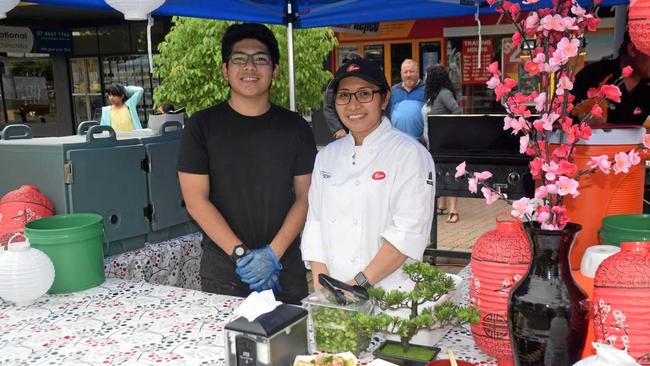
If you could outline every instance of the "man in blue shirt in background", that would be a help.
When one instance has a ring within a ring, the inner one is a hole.
[[[418,63],[411,59],[405,59],[401,66],[401,78],[402,82],[395,85],[391,88],[390,111],[390,119],[394,127],[406,133],[420,141],[423,141],[424,122],[422,117],[421,110],[424,104],[424,83],[419,76],[419,72]]]

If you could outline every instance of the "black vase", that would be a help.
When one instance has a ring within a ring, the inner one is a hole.
[[[527,275],[513,290],[509,302],[508,312],[514,359],[516,366],[570,366],[580,360],[586,336],[588,323],[587,315],[588,311],[587,297],[573,280],[569,265],[569,254],[571,246],[582,226],[570,223],[562,230],[541,230],[539,223],[524,223],[525,230],[531,245],[533,259]]]

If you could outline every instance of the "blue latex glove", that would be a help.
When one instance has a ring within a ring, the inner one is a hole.
[[[283,267],[268,245],[262,248],[253,250],[237,262],[236,272],[240,277],[242,281],[248,284],[250,288],[256,291],[266,290],[275,286],[279,288],[279,272]],[[274,275],[276,279],[273,279]]]

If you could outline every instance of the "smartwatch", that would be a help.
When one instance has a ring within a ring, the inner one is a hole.
[[[235,246],[233,251],[230,257],[233,262],[237,264],[238,260],[245,256],[248,252],[249,251],[247,247],[242,243]]]
[[[358,285],[367,289],[368,288],[371,286],[367,278],[363,272],[359,272],[356,276],[355,274],[354,280],[356,283]]]

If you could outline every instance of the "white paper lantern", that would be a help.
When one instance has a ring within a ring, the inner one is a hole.
[[[54,280],[55,272],[53,264],[49,257],[41,251],[31,247],[28,241],[11,243],[11,239],[7,250],[0,254],[0,296],[3,300],[14,303],[19,306],[25,306],[29,305],[49,290]]]
[[[125,20],[146,20],[148,14],[152,12],[163,4],[166,0],[104,0],[108,5],[124,14]]]
[[[19,0],[0,0],[0,19],[3,19],[7,17],[6,13],[13,9],[19,2]]]

